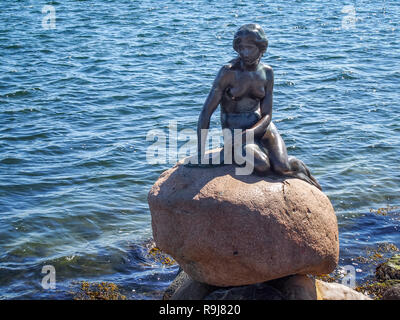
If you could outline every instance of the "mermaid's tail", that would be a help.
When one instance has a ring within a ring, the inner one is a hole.
[[[307,166],[302,161],[298,159],[293,156],[289,156],[288,158],[290,166],[294,176],[307,182],[315,186],[320,190],[322,191],[322,187],[321,186],[318,182],[311,174]]]

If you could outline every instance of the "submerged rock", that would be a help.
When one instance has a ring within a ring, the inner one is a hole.
[[[294,274],[327,274],[333,271],[337,265],[339,249],[337,219],[329,199],[317,188],[299,179],[280,177],[261,177],[253,174],[245,176],[235,175],[235,165],[227,165],[208,168],[186,167],[181,162],[162,174],[149,192],[148,200],[152,218],[153,237],[160,249],[172,256],[192,279],[199,282],[217,286],[237,286],[264,282]]]

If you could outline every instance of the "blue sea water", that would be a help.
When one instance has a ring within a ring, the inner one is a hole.
[[[218,69],[236,55],[231,45],[233,34],[242,24],[254,22],[262,25],[269,39],[269,48],[262,61],[273,67],[275,74],[273,119],[287,144],[289,153],[303,160],[323,186],[338,215],[341,251],[340,266],[353,265],[357,270],[357,282],[369,276],[374,271],[359,264],[353,258],[382,243],[391,243],[400,247],[399,225],[400,221],[400,64],[400,3],[395,0],[361,1],[230,1],[114,1],[32,1],[7,1],[0,2],[0,299],[68,299],[80,280],[116,282],[128,299],[159,299],[176,272],[177,266],[166,266],[150,258],[146,247],[153,236],[146,194],[162,172],[173,163],[150,164],[145,153],[154,142],[145,139],[153,128],[168,134],[170,122],[176,121],[178,130],[195,129],[200,111]],[[53,265],[56,271],[57,290],[44,289],[41,285],[44,265]],[[378,215],[370,210],[391,206],[388,215]],[[211,128],[220,128],[218,110],[212,119]],[[44,10],[46,4],[54,8],[55,20],[49,19],[51,11]]]

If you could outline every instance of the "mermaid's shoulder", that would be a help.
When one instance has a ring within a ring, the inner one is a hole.
[[[274,76],[273,68],[270,66],[266,64],[262,63],[259,64],[261,64],[264,71],[267,79],[269,80],[273,80]]]
[[[239,58],[235,58],[231,60],[230,61],[222,67],[225,69],[227,70],[225,71],[231,71],[236,70],[239,66],[240,68],[240,60]]]
[[[218,82],[227,83],[227,82],[231,82],[232,78],[234,75],[233,71],[235,70],[235,60],[236,59],[232,60],[222,66],[219,71],[217,77]]]

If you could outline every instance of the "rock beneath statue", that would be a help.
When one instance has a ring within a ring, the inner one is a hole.
[[[273,287],[264,282],[264,283],[255,284],[243,286],[227,287],[221,288],[212,292],[203,299],[206,300],[286,300],[284,295]]]
[[[217,286],[237,286],[258,283],[295,274],[328,274],[334,270],[338,261],[339,245],[337,219],[333,208],[327,196],[315,187],[299,179],[272,176],[262,177],[255,175],[235,175],[235,165],[216,166],[209,168],[188,167],[183,165],[182,161],[162,174],[149,192],[148,199],[151,214],[154,240],[159,248],[173,257],[190,277],[199,282]]]
[[[319,280],[315,280],[315,284],[317,295],[317,300],[373,300],[368,296],[356,291],[351,288],[346,286],[342,284],[330,282],[326,282]]]
[[[180,268],[177,275],[173,281],[170,285],[166,290],[163,296],[163,300],[200,300],[218,288],[207,284],[198,282],[192,279]]]
[[[243,286],[223,287],[215,287],[200,283],[190,278],[185,272],[181,270],[164,295],[164,300],[371,300],[371,298],[344,285],[337,283],[328,283],[320,280],[316,280],[311,277],[304,275],[295,275],[273,280],[266,282]],[[387,293],[388,299],[396,299],[398,292],[395,291]]]

